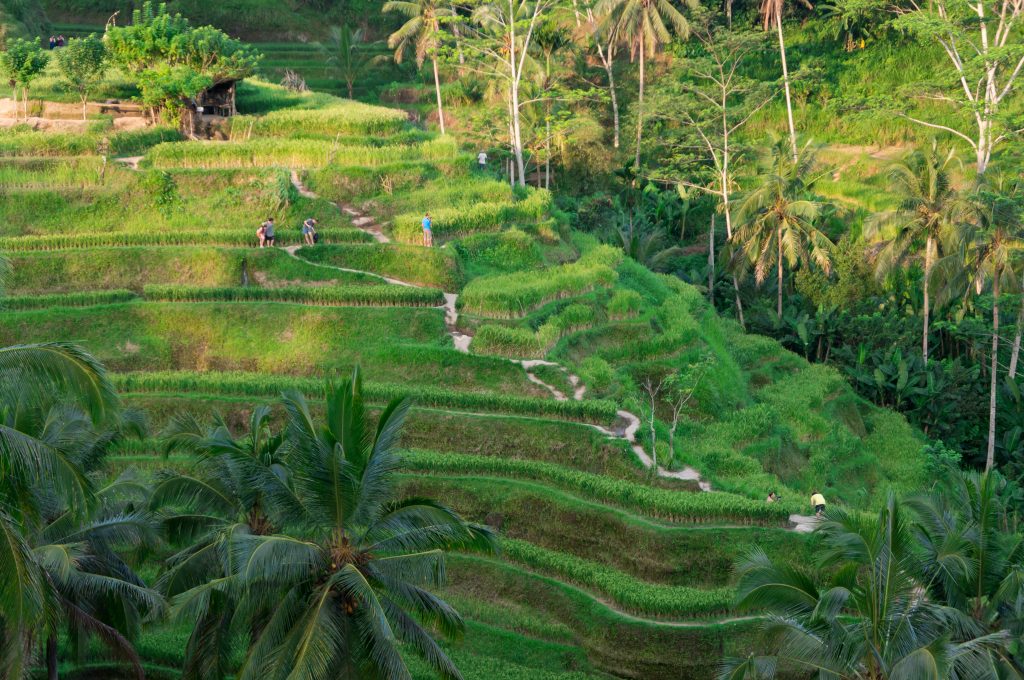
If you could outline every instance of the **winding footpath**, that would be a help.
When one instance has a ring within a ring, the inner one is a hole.
[[[656,467],[656,473],[659,477],[696,483],[702,492],[712,492],[711,484],[702,478],[697,470],[689,466],[676,470],[669,470],[655,464],[651,457],[637,440],[637,433],[641,425],[641,418],[630,412],[619,409],[617,423],[611,428],[593,424],[588,425],[608,436],[628,442],[634,454],[643,466],[649,470]],[[548,390],[556,401],[582,400],[587,388],[578,377],[556,362],[539,359],[508,359],[522,367],[529,381]],[[458,329],[457,293],[443,292],[445,303],[439,308],[444,310],[446,329],[458,351],[468,353],[472,336],[461,333]],[[335,203],[336,207],[350,218],[353,226],[371,235],[377,243],[386,244],[392,242],[373,218],[350,205]],[[298,256],[299,244],[283,248],[290,256],[304,263],[345,272],[370,275],[391,284],[419,288],[424,286],[384,276],[378,273],[310,262]],[[536,375],[535,369],[540,366],[552,367],[563,372],[573,391],[571,397]],[[814,530],[817,521],[816,517],[793,514],[790,518],[791,530],[802,533],[808,533]],[[305,198],[316,199],[321,197],[306,187],[296,171],[291,170],[291,182],[298,193]]]

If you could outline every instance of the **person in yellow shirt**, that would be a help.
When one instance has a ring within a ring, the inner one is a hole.
[[[826,503],[824,496],[816,490],[812,492],[810,500],[815,512],[815,517],[821,517],[821,516],[825,509]]]

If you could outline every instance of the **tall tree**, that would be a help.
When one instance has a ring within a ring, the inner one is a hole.
[[[612,32],[608,26],[597,20],[594,13],[594,1],[586,0],[582,10],[577,2],[573,2],[573,10],[579,37],[583,38],[597,50],[599,60],[606,74],[610,103],[612,110],[613,134],[613,147],[617,149],[620,145],[620,116],[617,92],[615,84],[614,73],[616,46]]]
[[[375,428],[368,422],[358,370],[350,379],[327,390],[325,422],[317,423],[304,396],[294,392],[285,394],[287,462],[303,515],[265,533],[230,531],[219,549],[231,557],[226,579],[216,573],[177,596],[175,604],[180,615],[200,618],[209,614],[212,600],[227,592],[238,599],[230,614],[235,625],[250,632],[249,648],[237,678],[269,680],[299,677],[337,677],[342,678],[411,677],[399,649],[400,642],[423,657],[442,678],[461,678],[459,671],[423,626],[431,626],[447,635],[458,635],[464,626],[458,612],[427,589],[444,581],[444,551],[459,547],[494,548],[490,530],[466,522],[444,506],[424,498],[398,498],[396,484],[400,460],[395,449],[409,403],[401,400],[392,402],[382,412]]]
[[[682,186],[698,190],[718,199],[725,223],[727,242],[732,242],[735,229],[733,214],[733,191],[735,184],[736,162],[745,149],[735,141],[736,135],[773,96],[764,84],[743,75],[744,68],[762,49],[763,41],[756,33],[734,31],[719,27],[706,20],[694,27],[693,37],[702,47],[701,54],[689,58],[685,75],[676,82],[663,82],[656,91],[653,116],[671,122],[681,119],[686,125],[676,126],[680,139],[672,140],[674,160],[690,179],[680,180]],[[737,277],[733,273],[732,278],[738,320],[744,326],[744,316]],[[701,172],[710,165],[710,173]]]
[[[1019,131],[1019,126],[1003,109],[1004,100],[1013,92],[1024,63],[1020,26],[1024,3],[1014,0],[930,0],[926,3],[910,0],[892,5],[899,15],[893,24],[896,28],[910,32],[922,40],[939,45],[948,59],[947,68],[935,78],[941,84],[931,96],[956,106],[963,115],[963,123],[947,125],[924,120],[905,114],[905,103],[897,107],[901,115],[916,123],[951,133],[969,144],[975,153],[977,174],[984,174],[988,168],[994,148]]]
[[[628,48],[632,59],[639,61],[636,146],[634,166],[639,168],[643,127],[645,75],[646,60],[655,56],[660,48],[670,41],[673,34],[686,39],[689,34],[689,22],[670,0],[601,0],[598,6],[598,12],[610,33],[613,41]],[[690,9],[697,8],[696,0],[687,0]]]
[[[463,41],[466,49],[479,57],[478,72],[495,79],[505,86],[506,108],[509,115],[508,124],[511,154],[514,160],[516,180],[521,186],[525,186],[526,165],[524,156],[523,109],[526,103],[523,96],[524,77],[529,70],[538,68],[530,53],[541,23],[548,15],[556,0],[496,0],[475,6],[472,15],[474,29],[470,39]]]
[[[68,89],[78,94],[82,105],[82,118],[86,120],[88,94],[102,80],[107,66],[105,45],[102,40],[91,34],[82,38],[71,38],[67,45],[54,53],[56,62],[63,82]]]
[[[904,161],[893,164],[888,171],[890,190],[901,198],[898,209],[874,214],[865,222],[864,235],[881,246],[877,262],[877,272],[884,276],[909,260],[923,255],[922,355],[926,365],[929,359],[929,334],[933,265],[942,257],[958,248],[964,230],[973,217],[974,204],[963,196],[952,184],[950,174],[959,164],[954,149],[942,150],[934,140],[928,148],[913,151]]]
[[[831,242],[814,224],[821,214],[822,205],[811,192],[814,156],[806,144],[796,161],[791,160],[781,141],[773,145],[768,163],[757,181],[757,186],[743,198],[739,211],[739,217],[742,223],[736,234],[736,241],[754,265],[755,279],[759,285],[766,279],[769,271],[774,267],[777,273],[777,319],[782,320],[783,286],[783,274],[785,263],[792,267],[799,263],[806,265],[812,261],[828,274],[831,267]]]
[[[778,39],[788,123],[790,145],[794,163],[798,158],[798,151],[795,128],[790,84],[782,21],[782,17],[785,10],[785,0],[761,0],[760,10],[763,29],[767,31],[773,28],[776,30]],[[807,0],[801,0],[805,5],[810,6]]]
[[[390,0],[383,5],[383,12],[395,12],[408,17],[407,21],[388,38],[388,46],[395,50],[395,61],[400,63],[405,53],[412,50],[419,68],[428,56],[432,63],[440,131],[443,136],[445,132],[444,112],[441,93],[438,63],[439,50],[441,46],[442,20],[456,16],[450,5],[442,5],[434,0]]]
[[[996,427],[999,377],[1000,317],[1000,298],[1003,293],[1015,292],[1019,279],[1017,272],[1023,269],[1021,259],[1024,254],[1024,231],[1022,227],[1021,213],[1024,208],[1024,197],[1016,186],[1004,188],[981,189],[978,199],[980,205],[978,225],[973,237],[968,241],[966,263],[971,279],[971,287],[978,295],[988,288],[992,296],[989,423],[986,456],[986,471],[991,470],[995,461]]]

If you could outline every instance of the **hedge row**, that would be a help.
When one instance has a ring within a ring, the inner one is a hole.
[[[7,309],[16,310],[28,310],[62,306],[73,307],[87,306],[128,302],[138,297],[135,293],[129,290],[110,290],[106,291],[93,291],[25,296],[11,296],[0,299],[0,306]]]
[[[596,563],[565,553],[553,551],[518,539],[502,538],[502,552],[507,558],[543,572],[555,573],[559,577],[581,586],[595,589],[609,596],[621,606],[631,611],[655,615],[692,616],[707,616],[724,614],[729,611],[735,595],[733,588],[702,589],[690,587],[648,583],[610,567]]]
[[[582,304],[570,304],[558,314],[552,316],[535,332],[525,328],[486,324],[479,327],[474,337],[472,345],[474,353],[495,354],[516,358],[527,357],[536,358],[543,357],[563,335],[580,330],[590,325],[594,317],[593,308]]]
[[[256,246],[258,242],[254,229],[237,229],[190,231],[169,230],[141,232],[68,233],[0,238],[0,250],[21,251],[55,250],[73,248],[132,246],[176,246],[189,245]],[[356,243],[372,241],[372,236],[361,230],[353,228],[326,228],[319,231],[323,243]],[[276,245],[298,244],[302,242],[302,235],[297,231],[279,229]]]
[[[479,203],[470,207],[454,208],[424,208],[431,211],[432,229],[435,235],[442,238],[452,238],[482,232],[494,231],[517,224],[535,222],[543,218],[551,206],[551,194],[544,190],[533,190],[526,199],[514,202],[501,202]],[[422,242],[422,212],[397,215],[393,221],[393,234],[398,241],[417,244]]]
[[[614,268],[622,258],[622,251],[608,246],[600,246],[587,253],[576,262],[541,270],[478,278],[466,285],[459,303],[465,311],[500,318],[512,318],[521,316],[546,303],[556,299],[582,294],[600,285],[610,286],[618,279]]]
[[[179,302],[197,302],[224,301],[228,302],[273,301],[332,306],[439,306],[444,304],[443,292],[436,289],[384,284],[380,285],[338,286],[305,286],[274,288],[250,287],[204,287],[173,285],[144,285],[144,295],[148,300]]]
[[[614,402],[606,400],[565,401],[501,394],[471,393],[439,388],[376,383],[366,383],[363,388],[370,400],[384,401],[399,397],[408,397],[418,405],[450,409],[542,416],[589,422],[610,422],[615,419],[617,408]],[[276,396],[285,389],[298,389],[308,395],[319,397],[323,394],[324,380],[249,373],[205,373],[182,371],[162,371],[113,374],[114,383],[122,392],[208,393],[215,394]]]
[[[419,144],[382,147],[362,146],[346,146],[326,140],[276,139],[254,139],[249,141],[228,143],[214,142],[200,142],[188,144],[159,144],[146,155],[153,168],[162,169],[189,167],[196,168],[226,168],[282,166],[292,168],[310,168],[328,165],[380,166],[403,160],[450,160],[459,154],[456,143],[446,140],[433,140]]]
[[[483,473],[522,477],[555,484],[579,494],[674,522],[703,524],[724,522],[745,525],[785,526],[788,522],[788,511],[782,507],[726,493],[682,492],[649,487],[638,483],[573,470],[546,462],[478,456],[462,454],[429,452],[416,450],[404,453],[405,466],[412,469],[453,473]]]

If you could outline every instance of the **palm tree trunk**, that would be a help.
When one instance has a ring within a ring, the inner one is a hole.
[[[994,462],[997,403],[997,382],[999,338],[999,279],[1001,273],[998,266],[994,272],[993,283],[993,296],[991,366],[988,441],[985,472],[992,469]]]
[[[777,14],[776,19],[776,23],[779,42],[780,54],[782,68],[789,129],[792,153],[795,162],[798,158],[797,145],[792,105],[788,71],[781,17],[782,14],[781,9]]]
[[[926,243],[925,266],[923,288],[923,321],[922,344],[923,360],[926,367],[929,359],[929,332],[930,310],[930,277],[932,266],[932,253],[934,245],[934,237],[929,234]]]
[[[437,61],[436,58],[432,58],[437,103],[439,118],[440,134],[445,136],[445,126],[441,92],[440,89],[439,74]]]
[[[709,301],[714,309],[714,283],[715,261],[715,217],[712,213],[709,234],[708,276],[708,289]]]
[[[613,147],[618,149],[620,145],[620,117],[613,71],[614,63],[610,57],[610,52],[609,57],[606,61],[603,58],[608,78],[608,85],[613,116]]]
[[[52,633],[47,637],[46,646],[46,658],[47,676],[48,680],[58,680],[58,665],[57,642],[56,634]]]
[[[1022,293],[1019,305],[1015,336],[1009,366],[1008,375],[1011,380],[1016,379],[1016,374],[1022,338],[1022,330],[1024,330],[1024,293]]]
[[[782,232],[781,227],[776,233],[778,250],[777,275],[777,316],[780,323],[782,319],[783,309],[783,255]]]
[[[645,71],[645,47],[643,30],[641,30],[639,40],[639,54],[640,58],[639,67],[639,87],[637,107],[637,133],[634,169],[639,169],[642,136],[643,116],[643,106]]]

